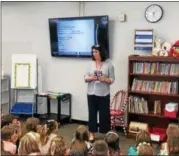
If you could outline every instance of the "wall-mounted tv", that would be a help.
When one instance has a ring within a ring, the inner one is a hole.
[[[50,18],[49,21],[50,41],[51,51],[51,55],[57,57],[91,57],[91,49],[92,45],[97,44],[102,46],[105,48],[107,56],[109,57],[109,53],[108,32],[108,17],[109,16],[106,15],[102,16],[91,16],[79,17],[57,18]]]

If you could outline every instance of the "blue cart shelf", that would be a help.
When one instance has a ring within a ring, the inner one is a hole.
[[[11,109],[11,114],[16,115],[20,114],[33,115],[33,103],[28,102],[30,103],[24,102],[18,102],[14,104]]]

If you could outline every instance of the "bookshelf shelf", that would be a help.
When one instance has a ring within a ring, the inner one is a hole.
[[[150,128],[157,127],[166,129],[171,122],[179,124],[179,108],[178,110],[176,118],[172,118],[164,116],[165,105],[169,103],[179,103],[179,58],[173,57],[151,56],[129,56],[128,61],[128,94],[129,98],[128,113],[128,127],[131,121],[147,123]],[[156,101],[160,101],[161,113],[163,115],[154,114],[156,103]],[[137,101],[139,99],[142,101]]]
[[[178,120],[178,118],[172,118],[161,115],[152,113],[146,113],[148,114],[142,113],[135,113],[129,112],[129,115],[134,115],[147,116],[161,118],[174,120]]]
[[[130,76],[138,76],[142,77],[140,76],[145,77],[153,77],[166,78],[174,78],[179,79],[179,75],[165,75],[153,74],[149,74],[135,73],[130,73]]]
[[[150,95],[161,96],[174,97],[179,98],[179,94],[169,94],[159,93],[151,92],[147,92],[133,91],[129,91],[130,94],[137,94]]]
[[[173,62],[174,64],[174,62],[178,63],[179,61],[179,59],[176,57],[170,57],[156,56],[129,56],[130,61],[138,61],[145,62],[143,61],[148,62]]]

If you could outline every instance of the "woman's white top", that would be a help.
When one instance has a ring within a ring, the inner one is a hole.
[[[115,80],[114,67],[110,61],[109,60],[105,60],[107,61],[104,61],[100,69],[101,70],[97,69],[95,61],[92,61],[89,66],[86,74],[85,75],[85,82],[89,83],[88,84],[87,94],[90,95],[103,96],[107,96],[110,92],[110,83],[111,85],[114,81]],[[101,72],[102,72],[102,76],[104,76],[110,79],[111,81],[111,83],[102,82],[98,81],[94,81],[88,82],[87,80],[88,76],[94,75],[97,70]]]

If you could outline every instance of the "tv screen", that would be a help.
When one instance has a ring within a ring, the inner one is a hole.
[[[50,42],[51,50],[51,54],[52,56],[61,57],[91,57],[91,49],[92,45],[96,44],[100,45],[104,47],[108,58],[109,57],[109,53],[108,32],[108,17],[109,16],[106,15],[102,16],[97,16],[79,17],[57,18],[50,18],[49,20]]]

